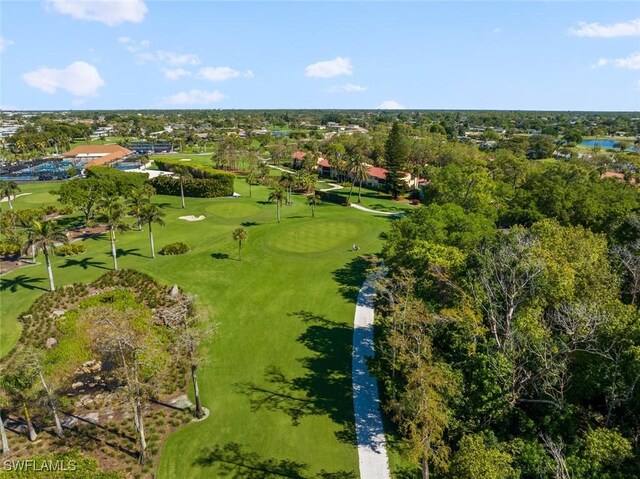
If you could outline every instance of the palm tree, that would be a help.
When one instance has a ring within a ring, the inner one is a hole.
[[[37,438],[37,434],[32,421],[29,409],[28,404],[33,398],[34,393],[33,388],[35,380],[35,375],[29,369],[21,366],[17,368],[12,368],[11,372],[4,370],[0,376],[0,388],[15,402],[19,403],[22,407],[27,425],[29,440],[33,443]]]
[[[244,228],[237,228],[233,231],[232,235],[234,240],[239,242],[238,243],[238,249],[239,260],[240,262],[242,258],[241,255],[242,243],[247,240],[248,236],[248,231]]]
[[[293,174],[288,172],[282,172],[281,176],[279,179],[279,183],[281,187],[286,189],[287,192],[286,205],[292,205],[291,198],[291,190],[295,183],[295,178]]]
[[[359,182],[358,199],[358,203],[361,203],[361,195],[362,183],[368,179],[369,175],[368,171],[370,167],[363,161],[359,161],[352,169],[353,180],[352,187],[356,180]]]
[[[268,198],[269,202],[275,202],[277,207],[277,220],[280,224],[280,213],[281,207],[286,197],[286,193],[284,189],[279,187],[270,193]]]
[[[305,193],[310,193],[308,192],[314,193],[314,189],[316,180],[316,175],[306,172],[302,172],[298,178],[298,183],[305,191]]]
[[[48,274],[50,286],[50,291],[54,291],[55,289],[51,264],[50,256],[55,254],[55,243],[68,243],[68,238],[61,228],[53,221],[40,221],[34,220],[28,230],[28,237],[22,249],[26,252],[31,250],[35,256],[40,249],[45,256],[46,266]]]
[[[130,226],[124,221],[125,217],[125,213],[123,205],[120,202],[118,197],[107,197],[102,199],[99,206],[100,216],[100,222],[106,225],[108,229],[114,266],[114,271],[118,270],[117,262],[116,241],[116,231],[126,231]]]
[[[180,183],[181,203],[183,210],[185,207],[184,184],[184,180],[187,179],[192,178],[192,175],[189,169],[183,166],[178,166],[172,171],[178,175]]]
[[[0,185],[0,197],[7,197],[10,209],[13,209],[12,202],[12,196],[15,198],[16,193],[20,192],[21,190],[17,183],[14,181],[3,181]]]
[[[2,450],[0,455],[6,455],[11,451],[9,446],[5,428],[4,427],[4,420],[2,416],[2,411],[3,407],[9,405],[8,401],[8,397],[4,390],[0,387],[0,438]]]
[[[148,224],[149,230],[149,236],[152,258],[155,258],[154,240],[153,236],[152,225],[154,223],[164,227],[165,223],[162,218],[166,215],[164,214],[157,203],[147,203],[142,209],[138,218],[140,226],[144,223]]]
[[[140,216],[145,206],[149,204],[152,196],[155,195],[155,188],[149,184],[146,184],[141,187],[132,189],[128,197],[128,202],[130,209],[128,213],[136,218],[136,225],[138,225],[138,230],[142,232],[142,224],[145,222],[140,220]]]
[[[315,217],[315,207],[320,204],[321,204],[321,200],[320,196],[315,194],[315,191],[314,193],[308,196],[307,197],[307,203],[310,207],[311,205],[312,213],[312,217]]]
[[[249,198],[253,197],[252,196],[252,185],[256,183],[257,179],[257,177],[254,171],[252,170],[247,174],[246,179],[246,183],[248,184],[249,188]]]

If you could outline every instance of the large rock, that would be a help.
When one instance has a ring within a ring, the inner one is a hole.
[[[56,346],[58,341],[55,338],[51,337],[46,340],[45,346],[47,349],[51,349]]]
[[[176,285],[178,284],[174,284],[170,291],[169,296],[173,298],[177,297],[179,295],[180,291],[178,286]]]

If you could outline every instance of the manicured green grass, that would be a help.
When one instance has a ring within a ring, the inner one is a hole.
[[[364,263],[350,248],[355,241],[364,253],[377,253],[381,245],[380,233],[394,220],[327,203],[318,207],[314,219],[302,196],[294,195],[294,206],[282,206],[282,223],[276,223],[276,206],[267,202],[269,189],[253,186],[253,198],[215,199],[187,198],[187,208],[181,210],[179,197],[157,197],[167,215],[165,228],[155,228],[156,248],[173,241],[186,241],[193,250],[184,256],[150,258],[147,232],[130,231],[118,237],[119,267],[138,269],[169,285],[175,283],[197,296],[202,321],[219,324],[215,338],[202,348],[207,359],[198,374],[204,404],[212,413],[206,421],[191,424],[172,435],[166,443],[157,473],[159,478],[222,478],[226,467],[246,478],[252,470],[286,471],[289,477],[311,477],[323,470],[344,478],[357,477],[357,452],[355,446],[351,384],[351,350],[354,301],[364,275]],[[42,257],[39,264],[3,275],[0,308],[0,352],[5,354],[16,341],[17,317],[48,285]],[[54,274],[58,285],[90,281],[112,267],[107,238],[86,239],[87,252],[79,257],[53,258]],[[243,248],[243,261],[237,261],[237,246],[230,233],[241,224],[250,234]],[[177,219],[184,215],[206,215],[206,219],[195,223]],[[238,179],[235,190],[247,196],[248,186]]]
[[[361,201],[360,205],[375,210],[397,212],[404,212],[416,207],[403,201],[396,201],[388,194],[376,190],[368,189],[363,187],[362,190]],[[338,190],[332,190],[331,192],[348,198],[350,187],[345,187]],[[358,186],[356,185],[353,190],[351,197],[351,202],[357,204],[358,200]]]
[[[55,203],[58,197],[49,193],[52,190],[58,189],[61,182],[55,181],[42,181],[40,182],[31,182],[27,183],[19,182],[18,184],[22,191],[17,194],[23,196],[19,196],[14,200],[12,200],[13,207],[18,209],[23,208],[38,208],[47,204]],[[3,211],[4,210],[8,209],[8,202],[3,202],[1,203]],[[31,193],[27,195],[21,195],[24,193]]]

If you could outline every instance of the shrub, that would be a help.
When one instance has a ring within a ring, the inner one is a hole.
[[[324,201],[349,206],[350,202],[348,201],[348,197],[334,193],[325,191],[318,190],[316,192],[319,197]]]
[[[125,196],[129,194],[132,189],[140,189],[147,181],[147,175],[143,173],[134,173],[122,171],[114,168],[101,166],[94,167],[90,167],[86,169],[87,178],[93,177],[104,182],[109,182],[113,184],[118,194]]]
[[[173,242],[175,243],[170,243],[166,245],[160,250],[160,254],[167,255],[179,255],[187,253],[190,251],[190,247],[186,243],[182,242]]]
[[[66,205],[59,208],[58,211],[60,215],[69,215],[74,213],[74,207],[70,205]]]
[[[0,242],[0,256],[12,256],[20,253],[21,249],[19,245],[13,243],[7,242]]]
[[[235,175],[215,169],[211,167],[197,164],[186,164],[178,160],[168,159],[156,159],[155,163],[160,170],[173,172],[180,170],[187,171],[192,178],[183,178],[184,192],[185,196],[194,197],[210,197],[231,196],[234,191],[234,183]],[[155,187],[158,193],[177,196],[180,195],[180,179],[165,176],[161,176],[151,180],[151,184]]]
[[[72,255],[79,254],[86,252],[86,245],[80,241],[75,243],[71,243],[60,246],[55,249],[56,254],[60,256],[68,256]]]
[[[44,207],[44,211],[46,215],[50,215],[55,213],[57,212],[57,208],[56,205],[49,204]]]

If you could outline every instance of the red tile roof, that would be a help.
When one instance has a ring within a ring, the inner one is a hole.
[[[302,151],[298,151],[292,154],[292,159],[298,160],[302,160],[306,155],[306,153]]]
[[[63,156],[70,157],[86,156],[90,157],[93,155],[103,155],[88,162],[85,166],[96,166],[105,165],[126,157],[134,153],[130,150],[118,145],[82,145],[76,147],[71,150],[64,153]]]

